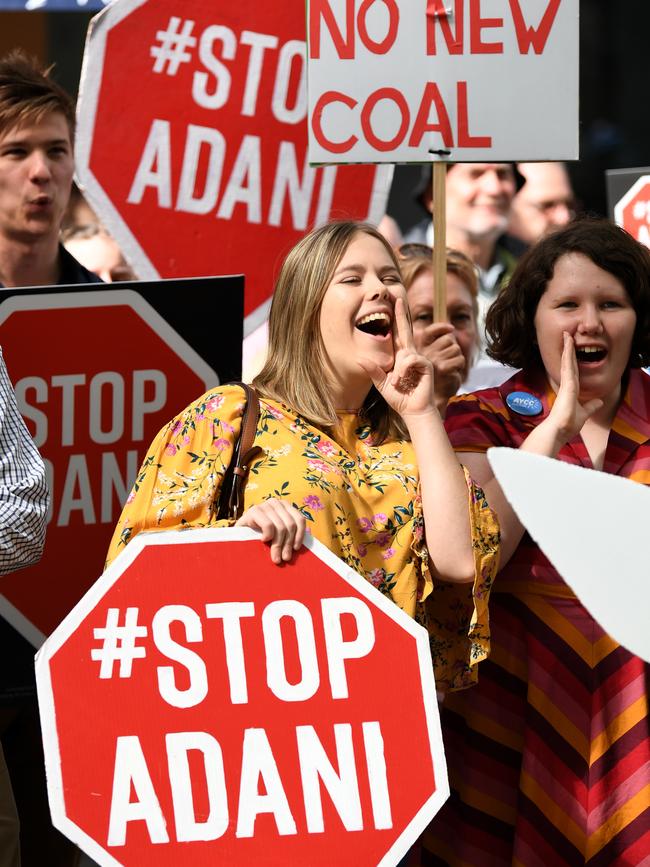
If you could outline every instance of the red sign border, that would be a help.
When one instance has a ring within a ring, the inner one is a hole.
[[[90,160],[108,33],[130,14],[152,0],[122,0],[109,5],[92,18],[88,29],[83,59],[77,103],[77,129],[75,145],[76,174],[82,188],[101,217],[108,230],[116,239],[141,279],[148,280],[160,279],[160,275],[133,233],[90,168]],[[367,220],[375,225],[384,216],[394,171],[394,164],[377,164],[375,173],[373,189],[370,197]],[[267,319],[270,302],[270,297],[244,318],[244,338],[248,337]]]
[[[624,210],[627,206],[634,198],[642,187],[650,184],[650,173],[646,173],[639,177],[619,200],[614,207],[614,217],[616,224],[624,228]]]
[[[13,313],[46,310],[122,306],[129,306],[192,371],[203,381],[206,391],[220,384],[219,376],[210,366],[190,345],[151,305],[142,295],[131,289],[107,289],[106,291],[72,292],[14,295],[0,302],[0,327]],[[0,593],[0,615],[29,642],[37,649],[47,638],[4,594]]]
[[[53,824],[102,867],[123,867],[118,861],[67,816],[60,757],[54,697],[49,662],[115,583],[146,547],[155,545],[190,544],[259,540],[261,534],[247,528],[196,528],[189,532],[176,530],[139,534],[118,556],[46,641],[36,656],[36,676],[46,767],[48,794]],[[394,867],[406,854],[450,795],[433,669],[427,631],[312,536],[308,534],[303,545],[325,563],[356,591],[413,637],[418,657],[423,697],[423,707],[429,738],[429,746],[436,774],[436,790],[424,804],[379,863],[378,867]]]

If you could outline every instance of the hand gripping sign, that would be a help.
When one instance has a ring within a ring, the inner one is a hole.
[[[116,0],[92,21],[85,53],[78,106],[77,171],[88,196],[142,278],[199,276],[214,273],[216,261],[222,274],[246,272],[246,335],[265,319],[277,268],[283,256],[310,227],[333,218],[378,219],[382,218],[393,168],[358,167],[311,169],[307,162],[307,109],[304,0],[265,3],[258,0],[212,0]]]
[[[315,163],[392,162],[543,160],[576,159],[578,152],[578,0],[421,0],[308,0],[308,46],[310,161]]]
[[[53,823],[101,865],[176,867],[220,864],[247,865],[395,865],[449,795],[427,632],[312,537],[291,564],[275,567],[256,533],[242,529],[199,529],[139,535],[131,542],[44,645],[37,658],[37,678]]]

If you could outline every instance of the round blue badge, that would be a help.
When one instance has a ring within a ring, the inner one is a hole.
[[[506,403],[510,409],[519,414],[527,416],[535,416],[540,414],[543,409],[542,402],[535,395],[520,391],[507,394]]]

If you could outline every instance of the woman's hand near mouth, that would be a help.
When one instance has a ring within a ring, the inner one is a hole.
[[[561,361],[560,380],[555,401],[546,419],[539,424],[522,445],[522,449],[555,458],[562,447],[580,433],[586,421],[603,406],[603,400],[596,398],[581,403],[579,398],[580,390],[579,370],[576,356],[574,340],[566,330],[563,335],[564,341]]]
[[[375,386],[387,402],[408,423],[409,415],[420,415],[435,411],[433,367],[430,361],[416,350],[404,300],[400,297],[396,299],[394,311],[393,344],[395,351],[393,368],[386,371],[369,358],[359,360],[361,365],[372,379]]]

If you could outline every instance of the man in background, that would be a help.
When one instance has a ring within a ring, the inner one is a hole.
[[[509,233],[529,245],[534,243],[550,232],[568,224],[575,215],[575,197],[566,167],[563,162],[541,162],[537,163],[519,163],[517,167],[525,182],[512,201]]]
[[[0,287],[10,287],[101,282],[99,278],[81,266],[60,244],[59,233],[69,197],[73,174],[74,106],[71,99],[50,77],[48,72],[20,52],[13,52],[0,60]],[[53,828],[50,820],[35,686],[33,648],[4,619],[0,618],[0,735],[17,805],[21,828],[22,867],[69,867],[77,862],[78,850]],[[35,461],[37,454],[24,429],[20,448]],[[0,849],[0,867],[4,867],[3,854]],[[13,867],[18,861],[6,861]]]
[[[60,245],[59,234],[69,197],[74,169],[73,149],[74,137],[74,106],[70,98],[44,71],[18,51],[0,60],[0,285],[8,287],[101,281],[83,267]]]
[[[457,163],[448,166],[446,177],[446,246],[464,252],[477,266],[479,274],[479,326],[482,333],[485,314],[501,287],[513,272],[518,256],[525,250],[525,245],[508,234],[512,203],[517,189],[518,177],[512,163]],[[432,245],[433,237],[432,220],[429,216],[405,233],[405,242],[419,242]],[[420,204],[431,214],[433,199],[431,176],[432,168],[428,165],[423,172],[422,180],[415,193]]]

